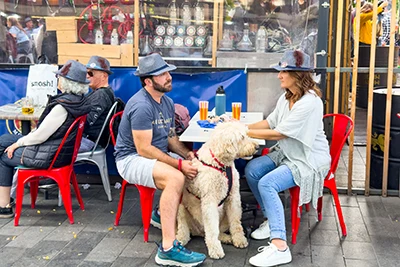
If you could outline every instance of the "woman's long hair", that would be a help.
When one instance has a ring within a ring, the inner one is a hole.
[[[21,25],[15,17],[10,16],[6,19],[10,22],[11,26],[15,26],[20,30],[24,32],[26,34],[27,34],[23,27]]]
[[[290,101],[294,103],[298,101],[302,96],[309,91],[314,91],[317,96],[321,98],[322,94],[320,90],[317,86],[311,75],[311,72],[307,71],[288,71],[288,73],[291,77],[295,79],[295,82],[296,88],[291,91],[287,88],[286,91],[285,98]]]

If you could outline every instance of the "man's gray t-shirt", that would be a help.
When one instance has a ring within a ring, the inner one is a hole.
[[[115,150],[116,160],[122,159],[127,156],[133,154],[138,154],[133,139],[132,130],[152,130],[152,140],[151,144],[164,152],[168,153],[168,136],[170,129],[175,127],[174,116],[174,104],[171,98],[165,95],[162,96],[161,103],[156,102],[148,92],[143,88],[133,96],[131,98],[126,105],[118,131],[118,135]]]

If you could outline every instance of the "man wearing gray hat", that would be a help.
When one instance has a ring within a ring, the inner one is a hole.
[[[87,79],[90,81],[89,86],[92,90],[86,97],[88,103],[91,103],[91,111],[89,112],[85,126],[84,135],[79,152],[86,152],[92,149],[106,119],[108,113],[115,100],[114,92],[110,86],[108,80],[109,75],[113,73],[110,70],[110,64],[108,60],[99,56],[92,56],[86,66],[87,68]],[[109,136],[105,133],[100,140],[99,144],[102,146],[106,145]]]
[[[26,33],[28,36],[29,38],[33,32],[33,22],[31,18],[30,17],[26,17],[28,18],[25,18],[24,22],[26,27],[24,29]]]
[[[140,78],[143,88],[130,99],[125,108],[119,128],[116,146],[116,163],[119,174],[130,183],[163,190],[160,200],[160,210],[162,229],[162,240],[155,259],[157,264],[179,266],[198,266],[207,258],[204,254],[193,252],[186,249],[176,240],[176,221],[178,206],[185,181],[185,177],[192,180],[197,174],[197,168],[191,165],[191,160],[195,155],[180,142],[175,132],[174,117],[174,102],[164,94],[172,90],[172,78],[169,72],[177,68],[173,65],[167,64],[159,54],[152,54],[140,59],[135,75]],[[176,153],[186,160],[173,158],[168,154],[169,150]]]

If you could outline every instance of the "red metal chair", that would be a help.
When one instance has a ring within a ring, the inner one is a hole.
[[[74,163],[77,156],[81,141],[86,119],[86,115],[83,116],[78,117],[69,128],[60,145],[48,169],[41,169],[19,168],[18,171],[18,180],[16,196],[16,207],[14,225],[18,226],[22,208],[22,204],[24,192],[24,187],[25,183],[30,182],[31,204],[31,208],[35,208],[35,204],[38,192],[39,180],[50,178],[54,180],[58,184],[64,204],[65,209],[71,224],[74,224],[70,187],[71,181],[81,209],[84,210],[84,205],[80,193],[79,188],[73,168]],[[74,147],[73,155],[70,164],[64,167],[54,168],[53,166],[60,153],[62,148],[70,134],[77,127],[77,132]]]
[[[144,186],[133,184],[128,183],[124,178],[123,180],[121,190],[119,203],[114,225],[118,227],[120,219],[122,212],[124,199],[127,186],[136,186],[139,192],[141,205],[142,217],[144,236],[144,242],[148,242],[149,231],[151,218],[152,209],[154,193],[155,193],[155,189]],[[115,147],[116,144],[116,138],[113,127],[115,119],[118,117],[122,117],[123,111],[117,113],[111,118],[109,128],[112,142]]]
[[[329,171],[324,181],[324,186],[330,190],[334,199],[339,221],[342,231],[343,236],[347,236],[347,231],[343,216],[334,175],[336,171],[340,157],[340,154],[347,139],[353,128],[353,122],[350,117],[343,114],[327,114],[322,118],[334,117],[333,125],[332,138],[330,146],[331,166]],[[299,229],[302,210],[302,206],[299,206],[299,200],[300,188],[296,186],[290,189],[291,201],[292,238],[292,244],[296,244],[297,240],[297,234]],[[322,212],[323,196],[318,199],[317,211],[318,217],[318,221],[322,221]],[[263,150],[262,155],[268,154],[269,150]],[[306,210],[309,211],[309,202],[306,206]]]

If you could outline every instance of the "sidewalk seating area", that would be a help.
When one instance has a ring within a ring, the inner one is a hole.
[[[75,224],[70,225],[64,207],[58,207],[58,190],[49,191],[49,199],[44,199],[43,194],[39,194],[36,209],[30,209],[30,195],[26,194],[24,200],[24,206],[20,221],[20,226],[14,227],[13,219],[0,219],[0,266],[87,266],[110,266],[114,267],[127,266],[156,266],[154,259],[157,248],[155,242],[161,241],[161,231],[153,227],[150,228],[149,242],[144,244],[140,210],[139,195],[136,189],[128,188],[124,208],[119,227],[113,225],[115,219],[120,191],[112,186],[113,201],[109,203],[101,185],[92,185],[89,189],[81,191],[85,206],[85,211],[80,210],[76,200],[73,196],[73,205]],[[327,266],[339,267],[343,266],[352,267],[398,266],[400,259],[399,253],[400,245],[400,210],[400,198],[394,197],[383,198],[378,196],[340,196],[344,216],[348,231],[348,237],[341,239],[340,228],[336,217],[332,199],[329,194],[324,196],[323,221],[316,223],[317,214],[312,208],[307,214],[304,210],[296,245],[291,245],[293,260],[288,266],[306,267]],[[259,246],[266,245],[267,242],[251,240],[247,249],[237,249],[232,246],[223,245],[227,256],[221,260],[207,259],[203,266],[249,266],[248,259],[256,253]],[[247,228],[256,226],[263,221],[260,211],[255,219],[250,211],[244,214],[243,223]],[[207,253],[203,238],[193,238],[187,247],[197,251]],[[286,209],[287,229],[290,229],[290,208],[289,204]],[[155,203],[159,201],[160,192],[156,192]],[[289,243],[291,238],[289,230],[288,235]]]

